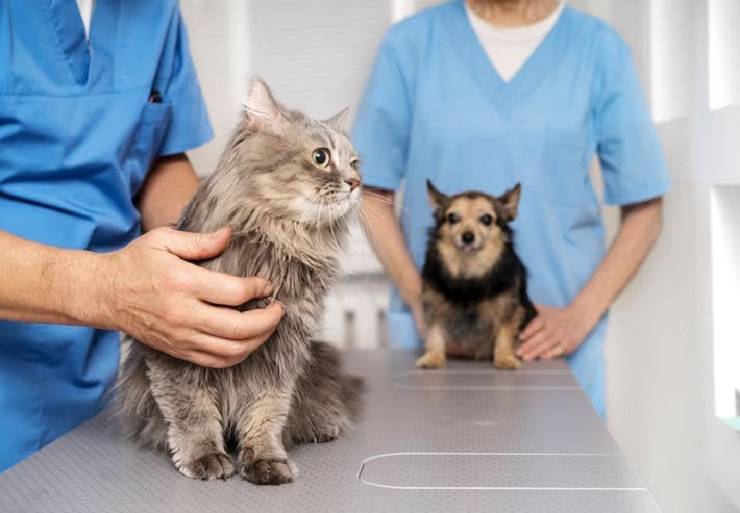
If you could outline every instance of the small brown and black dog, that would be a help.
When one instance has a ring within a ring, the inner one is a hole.
[[[444,366],[448,349],[457,348],[454,353],[477,359],[492,358],[495,368],[516,369],[522,364],[515,354],[520,331],[537,313],[526,292],[526,269],[514,251],[512,230],[508,224],[516,217],[521,188],[518,184],[498,198],[478,191],[470,191],[448,196],[438,191],[431,182],[427,182],[428,194],[434,208],[435,225],[430,232],[422,278],[423,282],[422,303],[426,328],[425,353],[415,362],[419,368],[438,368]]]

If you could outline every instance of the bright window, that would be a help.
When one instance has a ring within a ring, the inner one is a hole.
[[[690,106],[691,79],[694,75],[691,68],[693,46],[691,36],[693,0],[650,0],[650,96],[653,119],[657,123],[663,123],[686,117]]]
[[[720,109],[740,102],[740,66],[737,53],[740,49],[740,31],[737,27],[740,23],[740,2],[736,0],[709,0],[709,17],[709,101],[711,109]]]
[[[740,431],[740,185],[713,187],[711,202],[712,280],[713,297],[712,302],[713,322],[715,382],[715,414]]]

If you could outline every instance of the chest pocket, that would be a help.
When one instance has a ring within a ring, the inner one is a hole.
[[[158,103],[148,102],[143,108],[140,121],[135,131],[130,151],[126,163],[126,167],[129,177],[132,196],[137,194],[154,159],[160,155],[160,149],[163,143],[170,123],[172,106],[168,103]]]

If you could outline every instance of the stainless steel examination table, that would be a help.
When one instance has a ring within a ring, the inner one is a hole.
[[[537,362],[517,371],[496,371],[487,363],[451,361],[444,371],[421,371],[413,368],[414,356],[404,353],[355,351],[345,355],[350,370],[365,377],[368,385],[363,419],[354,431],[334,442],[301,446],[291,454],[301,470],[294,483],[277,487],[257,487],[235,476],[227,481],[198,482],[179,475],[165,455],[140,451],[120,436],[114,423],[104,412],[0,476],[0,512],[108,513],[127,512],[175,513],[284,512],[365,512],[646,513],[659,511],[648,491],[624,458],[563,362]]]

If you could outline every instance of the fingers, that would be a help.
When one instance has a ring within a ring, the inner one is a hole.
[[[545,325],[541,317],[538,316],[531,320],[520,334],[520,340],[525,341],[530,338],[544,329]]]
[[[195,328],[202,333],[224,339],[240,341],[271,334],[277,326],[284,313],[282,306],[278,303],[273,303],[266,307],[242,312],[233,309],[206,305],[199,306],[192,315],[192,321]]]
[[[273,290],[271,284],[265,279],[258,277],[243,278],[216,272],[194,265],[176,267],[179,277],[173,279],[174,283],[185,284],[185,289],[194,293],[198,299],[214,304],[232,306],[238,306],[256,298],[262,298],[270,295]],[[227,227],[211,233],[192,233],[168,229],[155,230],[161,239],[160,243],[162,248],[177,256],[186,260],[202,260],[214,257],[221,253],[227,247],[231,229]]]
[[[265,308],[241,312],[232,309],[209,306],[197,309],[196,313],[191,313],[190,318],[195,327],[185,330],[191,334],[184,336],[180,343],[181,349],[172,355],[206,367],[222,368],[234,365],[242,361],[266,341],[274,332],[284,313],[283,308],[276,302]]]
[[[214,232],[206,233],[194,233],[165,228],[154,230],[150,233],[150,237],[155,238],[160,244],[162,248],[186,260],[196,261],[215,257],[224,251],[228,244],[231,230],[227,227]]]
[[[242,341],[225,340],[200,334],[192,340],[197,348],[184,354],[182,358],[205,367],[218,368],[226,368],[240,363],[256,350],[269,338],[269,334]]]
[[[539,358],[546,359],[552,359],[560,357],[565,355],[566,353],[564,346],[560,343],[557,343],[556,345],[543,353]]]
[[[545,331],[540,331],[534,335],[521,346],[516,354],[526,361],[532,360],[539,356],[546,347],[548,347],[548,343],[549,337]]]
[[[243,278],[207,270],[199,267],[195,270],[197,274],[194,293],[200,300],[216,305],[239,306],[253,299],[268,297],[273,291],[273,287],[269,281],[260,277],[253,277]]]

